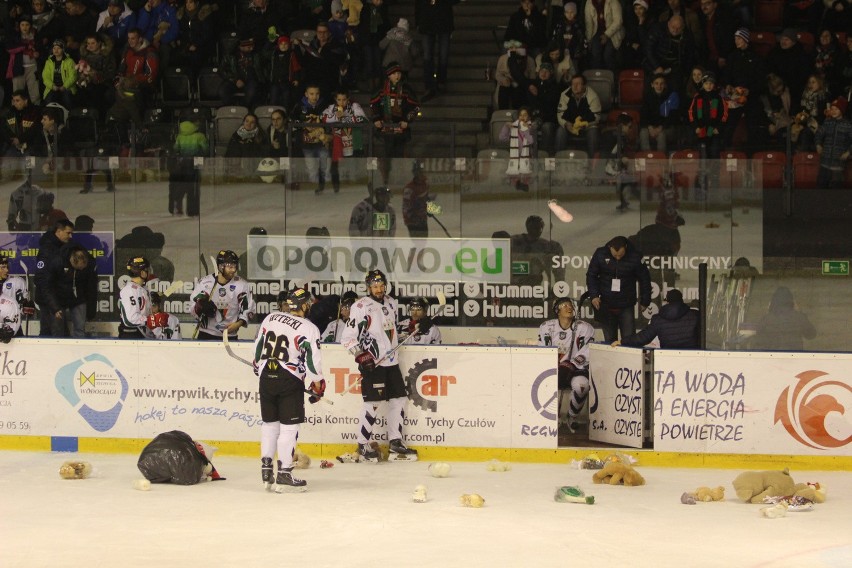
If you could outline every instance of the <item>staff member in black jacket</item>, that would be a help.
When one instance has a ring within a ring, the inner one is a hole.
[[[653,316],[648,327],[644,330],[633,335],[611,343],[615,346],[642,347],[651,342],[655,337],[659,338],[660,347],[666,349],[696,349],[700,347],[699,332],[699,315],[698,311],[691,309],[684,303],[682,293],[676,289],[670,289],[665,296],[665,303],[658,314]]]
[[[595,320],[600,322],[606,343],[611,343],[618,338],[619,331],[622,338],[635,334],[634,306],[637,301],[637,283],[639,288],[639,303],[642,310],[650,304],[651,288],[649,271],[642,261],[642,254],[623,236],[616,236],[604,246],[597,249],[593,255],[586,274],[587,292],[595,311]]]

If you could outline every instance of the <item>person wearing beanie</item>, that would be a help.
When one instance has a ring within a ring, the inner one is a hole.
[[[777,37],[779,43],[766,55],[765,64],[768,72],[774,73],[781,77],[790,90],[791,98],[795,101],[799,100],[805,88],[808,76],[813,72],[814,62],[813,56],[805,52],[804,47],[797,39],[795,30],[789,28],[782,31]]]
[[[346,45],[350,37],[354,44],[354,37],[349,29],[349,25],[344,12],[341,0],[333,0],[331,4],[331,15],[327,23],[333,39],[342,45]]]
[[[403,82],[413,69],[413,62],[415,54],[415,44],[409,29],[409,24],[408,20],[404,18],[400,18],[396,26],[390,29],[385,36],[379,43],[379,48],[384,52],[382,64],[386,68],[390,63],[397,62],[400,66],[403,72]]]
[[[242,104],[249,108],[254,108],[266,99],[263,56],[257,48],[254,36],[246,34],[240,38],[238,45],[229,53],[224,56],[220,68],[220,73],[224,81],[220,91],[220,96],[226,105],[236,105],[238,100],[238,93],[243,93],[244,97]]]
[[[765,116],[759,99],[765,89],[767,72],[761,58],[749,47],[750,33],[747,28],[739,28],[734,34],[735,49],[729,53],[726,66],[722,71],[723,96],[728,103],[729,117],[723,132],[724,146],[729,147],[733,146],[734,133],[741,120],[745,120],[748,134],[748,144],[754,148],[764,148],[766,143]]]
[[[291,47],[291,38],[286,35],[282,35],[277,38],[274,49],[268,56],[266,65],[267,79],[270,87],[269,101],[271,105],[281,106],[287,109],[291,109],[295,102],[300,87],[303,83],[303,70],[297,54]]]
[[[373,97],[370,102],[372,121],[383,143],[380,161],[380,171],[384,184],[387,185],[390,173],[391,163],[394,158],[404,157],[407,142],[411,139],[410,123],[416,119],[420,110],[420,104],[409,86],[402,79],[402,68],[397,62],[390,62],[385,69],[386,79],[383,86]]]
[[[660,349],[696,349],[700,348],[699,323],[699,313],[684,303],[682,292],[676,289],[670,289],[666,294],[665,301],[658,314],[654,315],[646,329],[619,341],[613,341],[612,346],[642,347],[647,345],[656,338],[659,338]]]
[[[736,22],[731,6],[718,0],[700,0],[700,20],[703,26],[703,36],[696,38],[697,45],[705,47],[704,59],[707,63],[709,68],[716,71],[721,71],[726,66],[728,57],[734,48],[734,33],[736,29]]]
[[[196,77],[207,60],[211,50],[215,49],[212,20],[216,4],[211,4],[197,0],[187,0],[176,12],[180,33],[174,43],[171,55],[171,65],[189,68],[191,77]]]
[[[76,93],[77,71],[75,62],[65,51],[65,43],[57,38],[52,44],[50,57],[46,60],[42,72],[42,81],[44,86],[43,95],[43,101],[46,105],[50,103],[59,103],[67,109],[73,108],[73,97]]]
[[[526,48],[518,40],[509,40],[503,43],[507,50],[497,61],[495,69],[495,79],[497,83],[497,106],[498,110],[507,109],[518,109],[526,100],[530,83],[536,78],[536,66],[533,58],[527,55]]]
[[[816,132],[816,148],[820,158],[820,167],[817,180],[817,188],[824,189],[835,187],[841,182],[845,163],[849,158],[852,147],[852,124],[845,116],[848,104],[846,98],[838,97],[830,103],[826,112],[826,119]]]
[[[693,129],[696,141],[706,152],[706,158],[713,160],[718,160],[721,149],[722,132],[728,119],[728,105],[718,92],[715,74],[708,72],[702,78],[702,89],[695,94],[688,110],[688,118],[690,125]]]
[[[563,88],[557,83],[554,77],[554,66],[548,61],[543,61],[539,67],[536,78],[531,82],[527,99],[531,113],[538,125],[539,134],[537,148],[553,155],[555,144],[555,138],[558,127],[557,109]]]
[[[551,47],[554,43],[559,45],[566,54],[572,60],[574,69],[573,74],[582,73],[587,52],[587,47],[582,26],[579,20],[577,5],[573,2],[568,2],[564,5],[562,14],[556,14],[557,20],[550,35]]]
[[[634,0],[632,4],[633,17],[625,17],[625,38],[621,47],[622,63],[622,69],[634,69],[641,68],[645,57],[644,48],[651,30],[657,23],[648,15],[648,4],[646,0]]]

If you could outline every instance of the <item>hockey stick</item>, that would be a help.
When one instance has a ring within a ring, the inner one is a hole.
[[[402,346],[406,344],[417,334],[412,333],[395,347],[389,351],[382,357],[375,362],[375,366],[377,366],[382,362],[395,354]],[[439,305],[438,309],[432,317],[433,320],[441,315],[446,307],[446,296],[440,289],[436,294]]]
[[[22,259],[20,262],[22,268],[25,275],[25,284],[26,288],[27,300],[31,300],[30,296],[29,283],[29,277],[30,277],[27,265],[26,265]],[[28,337],[28,330],[29,316],[27,315],[24,319],[24,334]]]
[[[433,214],[427,214],[427,216],[431,218],[441,227],[448,238],[452,238],[451,234],[448,231],[444,224]]]
[[[167,298],[178,290],[184,286],[184,282],[180,280],[175,280],[162,292],[161,297]]]
[[[337,322],[339,321],[340,317],[341,308],[342,302],[342,297],[344,293],[345,283],[343,276],[341,274],[340,278],[341,286],[341,292],[338,303],[337,316],[335,323],[334,334],[331,341],[332,343],[336,342],[338,330]]]
[[[227,333],[223,333],[223,344],[229,356],[254,369],[254,365],[249,361],[241,357],[234,352],[230,345],[228,335]],[[318,399],[330,405],[334,405],[334,402],[325,398],[325,396],[323,396]],[[312,396],[316,396],[315,392],[306,388],[302,391]]]

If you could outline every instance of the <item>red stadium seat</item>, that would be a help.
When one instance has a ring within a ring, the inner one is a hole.
[[[793,156],[793,181],[795,189],[813,189],[817,188],[817,179],[819,171],[819,155],[815,152],[796,152]]]
[[[846,48],[847,32],[838,31],[834,33],[836,37],[841,46],[841,47]]]
[[[784,173],[786,166],[786,156],[783,152],[775,151],[762,151],[753,153],[752,162],[755,180],[755,187],[766,189],[779,189],[783,188],[784,180]]]
[[[668,175],[668,160],[665,152],[653,151],[640,151],[633,154],[633,169],[636,173],[639,180],[640,187],[646,189],[646,198],[650,200],[654,199],[654,192],[661,187],[661,180],[663,176]]]
[[[644,71],[640,69],[628,69],[620,71],[618,80],[619,98],[619,107],[624,108],[641,108],[643,99],[644,87]]]
[[[685,149],[676,151],[671,156],[671,169],[676,185],[682,188],[682,197],[688,198],[690,189],[694,187],[699,174],[700,166],[700,152],[696,150]]]
[[[776,38],[774,33],[770,32],[753,32],[751,36],[750,44],[755,53],[759,56],[765,58],[775,45],[776,43]]]
[[[627,114],[631,117],[633,121],[631,129],[628,135],[628,140],[631,145],[638,139],[638,135],[640,116],[638,111],[633,109],[627,109],[620,108],[610,110],[607,114],[605,126],[607,130],[616,128],[618,116],[621,114]]]
[[[809,32],[805,31],[797,31],[796,34],[799,43],[801,43],[806,53],[813,54],[815,50],[815,38],[813,34]]]
[[[783,27],[784,4],[784,0],[755,0],[754,11],[755,27],[760,30],[779,30]]]

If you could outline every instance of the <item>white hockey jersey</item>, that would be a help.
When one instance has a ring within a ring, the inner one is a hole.
[[[341,341],[342,334],[346,324],[346,320],[338,319],[328,324],[322,334],[322,343],[340,343]]]
[[[152,330],[151,329],[154,339],[163,340],[181,340],[182,338],[179,319],[174,314],[168,314],[168,318],[167,325],[162,327],[157,327]]]
[[[406,344],[429,345],[442,344],[441,332],[437,326],[433,324],[430,328],[428,332],[424,334],[416,333],[414,337]],[[399,323],[400,341],[406,341],[408,334],[408,328],[412,318],[406,318]]]
[[[558,319],[551,319],[542,323],[539,329],[539,346],[556,346],[560,355],[560,362],[570,362],[578,369],[588,369],[589,363],[589,345],[594,342],[595,331],[593,326],[583,321],[575,320],[570,329],[562,329]]]
[[[18,332],[20,328],[21,316],[19,303],[9,298],[5,296],[0,296],[0,325],[11,327],[14,333]]]
[[[280,312],[273,312],[266,317],[260,325],[255,340],[254,358],[253,363],[259,375],[270,360],[277,360],[291,373],[304,382],[306,386],[323,378],[320,345],[320,333],[317,327],[307,319],[292,314]]]
[[[23,278],[16,276],[10,276],[0,284],[0,297],[4,297],[16,302],[19,306],[23,300],[28,298],[28,295],[26,283]]]
[[[152,337],[152,333],[146,326],[148,316],[151,314],[151,303],[150,294],[146,287],[130,280],[122,289],[119,294],[119,304],[120,316],[123,324],[127,327],[136,327],[143,333],[145,337]]]
[[[377,360],[381,359],[398,345],[397,316],[397,301],[389,296],[385,295],[382,302],[378,302],[369,296],[361,298],[351,307],[350,318],[343,332],[341,340],[343,347],[350,351],[368,351]],[[398,364],[397,352],[381,361],[380,366],[393,366]]]
[[[199,280],[190,297],[193,302],[199,299],[205,292],[217,308],[215,317],[195,316],[200,321],[199,330],[215,336],[221,336],[224,329],[237,320],[241,320],[248,324],[253,316],[255,308],[255,304],[247,281],[238,276],[234,276],[230,281],[223,285],[218,283],[216,274],[206,276]]]

